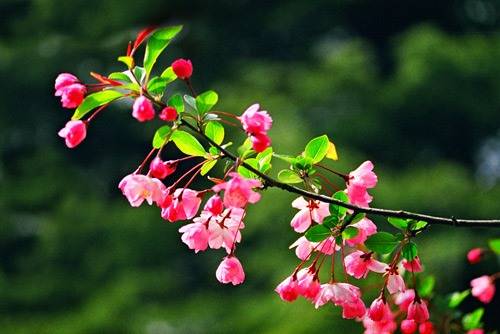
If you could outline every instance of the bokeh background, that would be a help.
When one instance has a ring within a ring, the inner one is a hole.
[[[56,134],[72,113],[61,108],[53,93],[53,80],[59,72],[72,72],[90,82],[88,71],[107,73],[123,69],[115,60],[125,52],[126,43],[139,29],[152,24],[184,23],[185,29],[159,61],[165,66],[178,57],[191,58],[195,66],[194,83],[198,90],[214,89],[221,95],[219,109],[239,114],[250,104],[259,101],[276,119],[271,133],[276,152],[298,154],[310,137],[326,133],[335,141],[341,160],[334,166],[347,172],[366,159],[374,161],[380,182],[374,192],[376,206],[419,210],[434,214],[481,218],[500,217],[500,4],[497,0],[387,1],[361,0],[313,1],[231,1],[1,0],[0,7],[0,333],[292,333],[361,333],[359,324],[341,319],[337,308],[327,307],[317,311],[305,301],[285,305],[273,292],[274,286],[290,273],[297,260],[288,247],[297,237],[288,224],[294,213],[289,204],[293,197],[273,190],[266,192],[261,203],[250,208],[239,256],[246,268],[247,282],[235,288],[218,284],[213,273],[224,253],[215,250],[195,255],[179,240],[178,225],[163,222],[154,207],[131,208],[116,188],[120,178],[135,169],[147,152],[157,123],[144,126],[131,118],[129,106],[113,107],[102,114],[90,128],[88,139],[75,150],[68,150]],[[473,267],[466,264],[465,253],[470,247],[484,245],[488,237],[498,236],[498,230],[432,227],[419,241],[421,259],[437,278],[436,289],[440,294],[467,288],[470,279],[499,268],[494,258]],[[486,327],[498,328],[499,297],[487,308]],[[480,305],[469,298],[463,309],[470,310]],[[179,153],[169,148],[165,157],[174,157]]]

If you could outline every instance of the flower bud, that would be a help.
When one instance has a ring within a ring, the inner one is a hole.
[[[422,334],[435,334],[434,327],[434,325],[430,322],[426,322],[419,325],[419,333]]]
[[[73,120],[75,121],[70,121],[66,123],[65,127],[58,132],[58,135],[63,138],[65,138],[65,142],[68,148],[73,148],[80,144],[84,140],[86,136],[86,125],[83,121],[79,120]]]
[[[408,310],[408,314],[407,318],[410,320],[414,320],[418,323],[422,323],[426,322],[429,318],[429,314],[427,306],[425,302],[421,300],[416,300],[416,299],[409,305]]]
[[[299,294],[297,285],[297,281],[291,276],[289,277],[288,277],[277,286],[275,290],[279,295],[282,300],[289,302],[296,300]]]
[[[193,71],[193,67],[191,61],[180,58],[174,61],[171,66],[173,71],[177,76],[178,78],[183,79],[189,79],[191,76]]]
[[[470,250],[467,255],[467,258],[470,264],[475,264],[480,262],[481,261],[484,254],[484,253],[483,249],[479,248],[474,248]]]
[[[147,121],[153,119],[155,114],[154,108],[151,101],[150,100],[143,96],[139,96],[135,101],[133,105],[133,109],[132,116],[141,122]]]
[[[151,161],[150,168],[150,174],[154,177],[159,179],[163,179],[167,176],[169,175],[169,171],[164,162],[158,157],[156,157]]]
[[[416,322],[414,320],[410,320],[406,319],[401,322],[401,326],[400,326],[402,334],[412,334],[416,332],[418,327]]]
[[[174,107],[166,106],[160,113],[159,118],[165,121],[174,121],[177,119],[178,115],[177,111]]]
[[[373,301],[370,307],[368,314],[371,319],[376,322],[380,321],[384,318],[387,307],[387,304],[379,297]]]
[[[242,266],[239,260],[234,256],[229,255],[223,259],[216,271],[216,276],[219,282],[226,284],[231,283],[235,285],[241,284],[245,278],[245,274]]]

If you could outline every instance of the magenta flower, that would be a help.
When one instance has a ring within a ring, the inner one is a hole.
[[[480,248],[474,248],[470,250],[467,255],[467,258],[470,264],[475,264],[480,262],[481,261],[484,254],[484,250]]]
[[[60,73],[56,78],[54,87],[56,91],[55,95],[57,96],[61,96],[62,94],[62,90],[66,87],[73,84],[78,83],[79,83],[79,79],[74,75],[69,73]]]
[[[62,106],[66,108],[75,108],[79,106],[83,100],[85,95],[87,91],[85,86],[79,83],[78,77],[68,73],[62,73],[58,75],[55,81],[55,90],[56,88],[55,96],[61,96]]]
[[[291,302],[297,299],[299,294],[297,284],[297,280],[296,280],[291,276],[289,276],[278,285],[275,289],[275,290],[283,301]]]
[[[426,304],[424,301],[415,299],[409,306],[408,309],[407,319],[416,321],[418,323],[423,323],[429,320],[429,312]]]
[[[63,129],[61,129],[58,133],[59,136],[65,139],[66,146],[69,148],[73,148],[80,144],[84,140],[86,136],[86,125],[83,121],[79,120],[74,120],[72,121],[68,121]]]
[[[183,59],[181,58],[174,61],[171,66],[173,71],[176,75],[179,78],[185,80],[185,79],[189,79],[191,76],[193,71],[193,67],[191,61],[189,60]]]
[[[266,149],[271,145],[271,141],[269,136],[265,133],[256,133],[250,137],[250,141],[252,142],[252,147],[254,151],[259,152],[257,153],[262,152]]]
[[[321,286],[317,276],[312,268],[301,269],[297,274],[297,283],[298,293],[307,299],[314,300],[318,294],[320,290]]]
[[[398,305],[401,311],[403,312],[407,312],[409,305],[414,301],[415,297],[415,291],[412,289],[407,289],[403,292],[397,293],[394,300],[396,305]]]
[[[258,192],[253,191],[253,188],[261,187],[261,181],[254,179],[246,179],[237,173],[233,172],[229,174],[231,176],[231,180],[217,185],[212,188],[216,193],[224,189],[224,197],[223,202],[226,207],[231,208],[243,208],[249,203],[253,204],[259,201],[261,196]]]
[[[350,203],[367,208],[373,197],[368,194],[367,189],[375,187],[377,183],[377,177],[373,170],[373,165],[371,161],[364,161],[356,170],[352,171],[349,175],[349,180],[347,186],[347,194],[349,198]]]
[[[223,203],[221,199],[218,195],[213,195],[213,196],[209,198],[205,205],[203,210],[209,212],[214,216],[220,215],[223,211],[224,210]]]
[[[386,302],[386,301],[379,297],[373,301],[368,312],[370,319],[376,322],[380,321],[387,318],[387,313],[391,313],[390,307],[389,306]]]
[[[411,261],[407,261],[406,259],[402,261],[402,265],[407,271],[412,272],[419,273],[417,272],[422,272],[423,270],[419,257],[417,256]]]
[[[387,264],[378,261],[373,259],[371,253],[365,253],[361,251],[356,251],[344,257],[344,261],[346,268],[346,272],[350,275],[358,279],[367,277],[369,271],[380,273],[385,273],[387,266],[388,268]]]
[[[245,110],[245,111],[239,118],[242,124],[244,129],[247,133],[252,135],[258,133],[264,133],[271,129],[272,125],[272,119],[266,111],[260,111],[260,104],[253,104]]]
[[[132,115],[135,118],[139,121],[142,122],[148,121],[153,119],[155,115],[155,111],[152,102],[144,96],[141,95],[134,101]]]
[[[419,333],[422,334],[434,334],[435,332],[434,326],[430,321],[423,323],[419,325]]]
[[[292,207],[301,210],[292,218],[291,225],[297,233],[301,233],[305,232],[309,228],[313,221],[318,223],[322,223],[323,219],[330,214],[329,209],[328,203],[317,201],[312,200],[306,201],[302,196],[295,199],[292,203]]]
[[[360,319],[364,317],[366,313],[366,307],[361,298],[357,298],[355,301],[341,305],[343,309],[342,316],[345,319]]]
[[[159,118],[165,121],[174,121],[177,119],[178,115],[177,110],[173,107],[168,106],[163,109],[162,110],[159,115]]]
[[[377,231],[377,226],[369,219],[365,217],[358,222],[354,224],[352,224],[352,226],[358,229],[358,234],[354,237],[350,239],[346,240],[347,244],[352,247],[364,243],[368,237],[376,233]]]
[[[197,214],[199,207],[201,203],[201,199],[196,191],[186,188],[175,190],[172,201],[168,207],[162,207],[161,215],[163,219],[173,222],[181,220],[188,220],[193,218]]]
[[[400,328],[401,328],[401,330],[402,334],[412,334],[416,332],[418,327],[418,325],[414,320],[410,320],[407,319],[403,320],[402,320]]]
[[[482,329],[473,329],[471,330],[470,330],[466,333],[469,334],[484,334],[484,330]]]
[[[149,170],[151,175],[156,178],[161,179],[163,179],[175,172],[177,165],[176,163],[164,162],[158,156],[151,161]]]
[[[229,255],[223,259],[216,271],[216,276],[219,282],[226,284],[231,283],[235,285],[241,284],[245,278],[245,274],[242,266],[239,260],[235,256]]]
[[[209,234],[207,228],[205,224],[197,223],[193,223],[182,226],[178,231],[182,233],[181,239],[189,248],[195,250],[195,253],[206,250],[208,246],[208,242]]]
[[[140,206],[145,199],[150,206],[154,201],[159,206],[163,202],[166,191],[165,185],[158,179],[139,174],[131,174],[124,177],[119,184],[119,188],[128,200],[131,206],[136,207]]]
[[[385,312],[385,317],[379,321],[374,321],[370,318],[368,314],[363,318],[363,325],[365,328],[364,334],[390,334],[396,331],[397,327],[397,323],[394,320],[394,316],[392,312]]]
[[[493,281],[491,277],[486,275],[473,279],[470,283],[472,288],[472,295],[478,299],[482,302],[486,304],[490,302],[493,298],[495,293],[495,286]]]

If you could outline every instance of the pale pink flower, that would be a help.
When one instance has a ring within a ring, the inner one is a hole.
[[[402,292],[395,294],[394,299],[395,304],[399,306],[400,310],[404,312],[407,312],[409,305],[414,301],[415,297],[415,291],[412,289],[407,289],[403,292]]]
[[[161,215],[163,219],[173,222],[181,220],[188,220],[193,218],[197,214],[199,207],[201,203],[201,199],[196,191],[186,188],[180,188],[174,191],[172,200],[169,206],[165,207],[162,207]]]
[[[335,244],[335,240],[332,236],[326,239],[320,243],[315,242],[311,242],[303,236],[298,239],[289,247],[290,249],[296,247],[295,253],[300,260],[305,260],[311,255],[313,251],[317,251],[327,255],[333,254],[334,250],[338,250],[341,248]]]
[[[355,170],[349,173],[349,180],[347,186],[347,194],[349,198],[350,203],[360,206],[367,208],[372,199],[372,197],[367,193],[367,189],[375,187],[377,183],[377,177],[373,170],[373,165],[371,161],[365,161]]]
[[[201,223],[192,223],[182,226],[179,230],[179,232],[183,233],[181,237],[182,241],[191,249],[195,250],[195,253],[206,250],[208,246],[208,242],[209,234],[206,225]]]
[[[235,243],[241,242],[241,232],[238,230],[243,228],[244,224],[242,223],[243,213],[239,213],[244,209],[236,208],[232,209],[226,209],[226,211],[231,210],[230,216],[228,218],[220,217],[217,219],[211,219],[208,226],[209,236],[209,247],[213,249],[217,249],[224,247],[227,253],[230,253]],[[224,217],[224,213],[220,215]]]
[[[58,133],[59,136],[65,139],[66,146],[69,148],[73,148],[80,144],[84,140],[86,136],[86,125],[83,121],[79,120],[74,120],[72,121],[68,121],[63,129],[61,129]]]
[[[406,289],[404,281],[402,277],[396,272],[389,272],[388,274],[387,289],[391,295],[397,292],[404,292]]]
[[[297,280],[295,279],[291,276],[289,276],[277,286],[275,290],[279,295],[282,300],[289,302],[296,300],[299,294],[297,284]]]
[[[387,318],[387,314],[385,313],[391,313],[390,307],[389,306],[386,302],[386,301],[379,297],[373,301],[368,312],[370,319],[376,322],[380,321]]]
[[[131,206],[136,207],[140,206],[145,199],[150,206],[154,201],[158,206],[163,202],[166,191],[165,185],[158,179],[139,174],[131,174],[124,177],[119,184],[119,188],[128,200]]]
[[[412,320],[414,320],[418,323],[422,323],[426,322],[429,318],[429,312],[426,303],[422,300],[416,300],[416,299],[409,305],[408,310],[407,319]]]
[[[474,279],[470,282],[472,289],[472,295],[478,299],[482,302],[486,304],[490,302],[493,298],[495,293],[495,286],[493,281],[490,276],[485,275]]]
[[[346,268],[346,272],[350,275],[358,279],[367,277],[369,271],[380,273],[384,273],[387,267],[387,264],[377,261],[372,258],[372,253],[365,253],[361,251],[356,251],[344,257],[344,263]]]
[[[361,298],[361,292],[359,288],[355,286],[348,283],[329,283],[321,285],[320,290],[315,300],[315,309],[329,302],[330,301],[334,303],[335,305],[340,306],[347,303],[356,303],[359,298]]]
[[[155,111],[152,103],[149,99],[144,96],[141,95],[134,101],[132,115],[135,118],[139,121],[142,122],[148,121],[153,119],[155,115]]]
[[[291,225],[297,233],[301,233],[305,232],[309,228],[313,221],[317,223],[322,223],[323,219],[330,215],[328,203],[312,200],[306,201],[302,196],[295,199],[292,203],[292,207],[299,209],[295,216],[292,218]]]
[[[402,320],[400,328],[401,328],[401,330],[402,334],[412,334],[416,332],[418,328],[418,324],[413,320],[409,320],[405,319],[406,320]]]
[[[473,248],[468,252],[467,257],[469,263],[474,264],[478,263],[481,261],[484,254],[484,250],[480,248]]]
[[[423,323],[419,325],[419,333],[422,334],[434,334],[435,332],[434,326],[430,321]]]
[[[266,111],[260,111],[260,104],[253,104],[245,110],[245,111],[239,118],[242,124],[245,131],[250,134],[254,134],[259,133],[266,132],[271,129],[272,123],[272,119]]]
[[[248,179],[243,177],[237,173],[233,172],[230,173],[231,179],[226,182],[218,184],[212,188],[216,193],[224,189],[224,205],[229,208],[243,208],[249,203],[253,204],[259,201],[261,196],[258,192],[253,191],[253,188],[261,187],[261,181],[254,179]]]
[[[422,272],[423,270],[419,257],[417,256],[412,261],[408,261],[405,259],[402,261],[402,265],[407,271],[412,272],[419,273],[417,272]]]
[[[241,284],[245,278],[245,274],[242,266],[239,260],[234,256],[231,255],[224,258],[220,264],[216,271],[216,276],[219,282],[226,284],[231,283],[235,285]]]
[[[368,237],[376,233],[377,231],[377,226],[369,219],[365,217],[358,222],[354,224],[352,224],[352,226],[358,229],[358,234],[354,237],[350,239],[346,240],[347,244],[352,247],[361,244],[365,242]]]
[[[307,299],[314,300],[318,294],[320,290],[321,286],[317,276],[312,268],[306,268],[301,270],[297,274],[297,285],[298,293]]]

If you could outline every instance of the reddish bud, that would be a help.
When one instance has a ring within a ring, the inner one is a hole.
[[[176,60],[172,63],[172,69],[179,79],[189,79],[191,76],[193,71],[193,67],[191,62],[190,60],[186,60],[181,58]]]
[[[433,324],[430,322],[426,322],[421,324],[420,323],[419,329],[419,333],[422,334],[435,334],[435,332]]]
[[[58,135],[63,138],[65,138],[65,140],[67,147],[72,148],[76,147],[78,145],[85,139],[86,135],[86,125],[83,121],[79,120],[71,121],[66,123],[65,127],[58,132]]]
[[[135,101],[133,105],[133,111],[132,113],[133,117],[137,119],[138,121],[143,122],[153,119],[155,114],[154,108],[151,101],[145,97],[143,96],[139,96]]]
[[[386,312],[387,306],[383,300],[381,299],[383,298],[376,298],[372,303],[369,310],[368,314],[371,319],[376,322],[381,321],[384,317]]]
[[[173,107],[167,106],[169,107],[165,107],[161,112],[159,116],[159,118],[165,121],[174,121],[177,119],[178,115],[177,110]]]
[[[475,264],[480,262],[481,261],[484,254],[484,253],[483,249],[479,248],[474,248],[470,250],[467,255],[467,258],[470,264]]]
[[[415,300],[409,305],[408,312],[408,319],[410,320],[414,320],[419,323],[423,323],[427,321],[429,318],[429,314],[427,306],[425,302],[421,300]]]
[[[404,334],[412,334],[416,332],[417,330],[417,324],[414,320],[410,320],[406,319],[401,322],[401,332]]]

